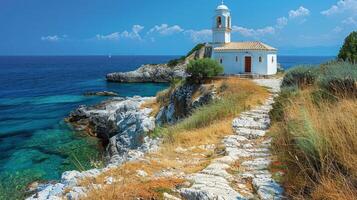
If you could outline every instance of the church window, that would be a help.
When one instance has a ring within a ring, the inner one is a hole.
[[[236,62],[238,62],[238,56],[236,56]]]
[[[223,59],[221,57],[220,61],[221,65],[223,63]]]
[[[274,56],[272,56],[272,63],[274,63]]]
[[[260,55],[259,60],[260,64],[262,61],[262,57]]]
[[[217,28],[221,28],[222,26],[222,20],[221,16],[218,16],[217,19]]]

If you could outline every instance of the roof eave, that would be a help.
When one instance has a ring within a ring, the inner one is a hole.
[[[214,48],[215,51],[279,51],[276,49],[222,49]]]

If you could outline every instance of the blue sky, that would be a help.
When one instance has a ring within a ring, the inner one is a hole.
[[[199,42],[209,42],[211,38],[211,19],[214,14],[214,9],[220,4],[220,0],[0,0],[0,55],[104,55],[108,54],[119,55],[183,55],[195,44]],[[278,48],[280,55],[335,55],[348,33],[357,29],[357,0],[225,0],[225,4],[231,9],[233,30],[232,41],[259,40]]]

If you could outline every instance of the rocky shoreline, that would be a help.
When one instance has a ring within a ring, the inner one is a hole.
[[[27,199],[30,200],[37,200],[58,199],[63,196],[69,199],[78,199],[85,196],[87,191],[96,187],[102,187],[97,185],[90,185],[86,187],[81,187],[77,184],[82,180],[88,178],[93,178],[112,168],[117,167],[126,162],[139,159],[146,153],[155,151],[159,148],[160,140],[151,138],[147,135],[154,130],[157,125],[172,124],[185,117],[194,109],[200,106],[204,105],[217,98],[215,88],[211,85],[182,84],[174,89],[169,95],[167,104],[162,106],[156,117],[152,115],[153,110],[142,106],[146,102],[155,101],[155,97],[140,97],[138,96],[125,98],[115,97],[93,106],[81,106],[69,114],[69,117],[65,120],[71,124],[73,128],[79,131],[83,131],[94,137],[100,138],[105,145],[105,157],[106,167],[102,169],[92,169],[84,172],[74,171],[68,171],[63,173],[60,181],[57,183],[46,184],[40,185],[35,189],[36,193]]]
[[[112,82],[139,83],[151,82],[154,83],[164,83],[169,82],[173,79],[177,78],[181,79],[187,77],[187,74],[185,70],[187,65],[191,60],[204,58],[209,57],[211,53],[211,49],[207,47],[203,44],[199,44],[191,50],[187,55],[179,59],[171,60],[175,63],[170,65],[170,60],[168,64],[146,64],[141,66],[137,69],[133,71],[127,72],[118,72],[107,74],[106,77],[107,81]]]
[[[148,108],[141,108],[142,103],[153,99],[149,97],[140,97],[138,96],[129,98],[114,98],[103,102],[94,106],[81,106],[70,114],[67,120],[78,130],[85,131],[108,142],[107,143],[105,153],[106,167],[101,169],[92,169],[84,172],[74,171],[67,171],[62,174],[61,179],[58,183],[41,184],[36,187],[35,192],[28,200],[52,200],[60,199],[64,196],[68,199],[78,199],[84,196],[87,190],[101,186],[91,185],[87,187],[79,187],[78,185],[81,180],[88,178],[93,178],[110,169],[116,167],[125,162],[138,159],[148,152],[152,152],[158,149],[159,140],[150,138],[147,133],[155,129],[155,118],[150,115],[152,110]],[[108,184],[110,184],[110,177],[108,177]]]

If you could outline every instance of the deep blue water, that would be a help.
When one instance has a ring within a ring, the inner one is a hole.
[[[144,96],[152,96],[167,86],[166,84],[139,84],[107,83],[104,78],[107,73],[118,71],[131,71],[141,64],[150,63],[164,63],[174,56],[114,56],[110,58],[103,56],[81,56],[70,57],[64,56],[60,57],[0,57],[0,178],[15,175],[15,178],[31,177],[29,180],[38,179],[47,180],[58,179],[62,171],[81,168],[81,165],[88,166],[90,158],[99,153],[97,140],[72,131],[63,120],[68,115],[70,111],[82,104],[93,104],[105,99],[101,97],[84,97],[83,93],[89,91],[100,91],[107,90],[116,92],[123,96],[139,95]],[[281,56],[278,61],[285,68],[300,64],[318,64],[333,59],[333,57],[305,57]]]

